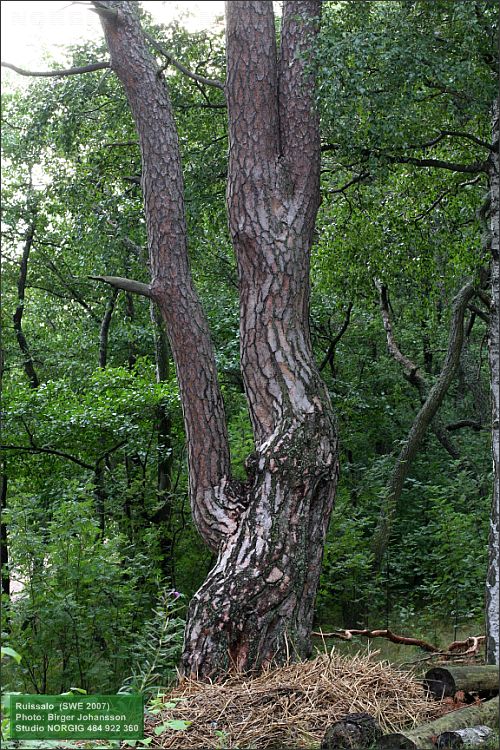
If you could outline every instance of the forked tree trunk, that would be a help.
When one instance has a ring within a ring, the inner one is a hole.
[[[123,83],[138,130],[143,160],[143,186],[153,281],[150,289],[164,316],[178,375],[187,437],[191,502],[194,520],[206,543],[219,553],[216,564],[190,604],[182,660],[184,673],[204,678],[234,665],[241,669],[258,668],[272,660],[309,654],[314,602],[337,476],[337,437],[328,395],[313,360],[309,330],[309,256],[319,198],[319,128],[313,104],[313,81],[307,73],[307,52],[317,31],[320,1],[284,2],[280,55],[276,49],[272,1],[227,2],[227,100],[229,113],[230,149],[228,196],[229,223],[239,268],[241,323],[241,366],[255,438],[255,453],[248,459],[248,482],[235,482],[231,477],[225,420],[208,328],[192,282],[187,257],[182,178],[177,138],[167,91],[146,45],[131,3],[93,2],[101,17],[114,70]]]
[[[236,528],[223,545],[216,565],[191,602],[183,662],[185,671],[204,674],[213,669],[214,660],[245,669],[284,657],[287,640],[291,655],[305,656],[310,653],[310,633],[325,536],[332,506],[337,467],[336,435],[327,393],[314,364],[309,333],[309,256],[319,197],[319,131],[312,98],[312,82],[304,74],[304,58],[317,30],[320,2],[287,2],[284,6],[279,63],[275,42],[274,16],[271,2],[228,2],[227,8],[227,99],[229,115],[229,161],[228,202],[229,222],[239,270],[241,366],[256,445],[243,510]]]

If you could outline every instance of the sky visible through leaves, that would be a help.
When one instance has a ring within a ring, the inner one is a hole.
[[[97,15],[90,10],[90,2],[72,2],[65,0],[32,1],[3,0],[0,4],[2,17],[1,32],[2,60],[25,68],[38,70],[47,69],[47,54],[57,62],[65,62],[64,47],[71,44],[93,39],[98,39],[103,35]],[[142,6],[151,13],[157,22],[168,23],[177,18],[183,18],[184,24],[191,32],[213,27],[224,12],[224,4],[223,0],[186,1],[182,2],[154,0],[142,2]],[[4,69],[2,73],[9,82],[17,78],[16,74]]]

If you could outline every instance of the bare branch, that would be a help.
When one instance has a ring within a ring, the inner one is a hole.
[[[24,452],[35,453],[33,454],[42,453],[57,456],[71,461],[84,468],[93,471],[95,467],[74,456],[65,452],[54,449],[45,448],[29,446],[9,445],[0,445],[0,450],[15,450]]]
[[[62,77],[92,72],[103,69],[110,69],[110,62],[101,62],[90,64],[89,65],[51,71],[32,71],[21,68],[9,63],[1,61],[1,66],[12,70],[22,76],[35,77]]]
[[[412,157],[385,155],[385,158],[391,163],[411,164],[420,167],[424,167],[439,168],[461,173],[470,173],[475,174],[483,172],[488,174],[488,161],[479,162],[475,162],[471,164],[463,164],[445,161],[438,159],[423,159]]]
[[[224,83],[218,80],[205,77],[193,72],[173,57],[169,51],[159,42],[150,35],[146,33],[144,35],[157,52],[161,54],[176,68],[185,75],[198,83],[214,87],[224,92],[225,88]]]
[[[386,638],[392,642],[399,644],[417,646],[428,652],[436,653],[440,651],[436,646],[420,639],[398,635],[387,629],[374,630],[362,629],[346,629],[327,633],[319,632],[314,632],[311,634],[325,638],[338,638],[342,640],[352,640],[352,636],[363,636],[369,638],[381,637]]]
[[[330,343],[326,354],[323,360],[319,366],[319,370],[322,371],[328,363],[332,365],[336,346],[344,334],[348,327],[353,304],[354,303],[350,302],[347,309],[344,320],[338,332]]]
[[[328,192],[331,194],[343,193],[350,187],[353,185],[364,181],[370,177],[370,173],[365,171],[364,171],[354,177],[342,186],[342,187],[329,190]]]
[[[108,284],[113,287],[144,296],[150,298],[152,298],[150,286],[147,284],[126,278],[113,276],[89,276],[88,278]]]
[[[483,425],[479,421],[468,419],[463,419],[445,426],[448,431],[454,431],[469,427],[475,431],[479,431],[483,429]]]

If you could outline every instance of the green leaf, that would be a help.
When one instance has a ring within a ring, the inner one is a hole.
[[[155,735],[159,735],[170,729],[176,731],[185,731],[189,727],[192,722],[188,721],[180,720],[170,720],[164,722],[160,725],[154,728]]]
[[[17,652],[13,649],[9,647],[1,647],[1,657],[8,656],[12,657],[18,664],[22,661],[22,656]]]

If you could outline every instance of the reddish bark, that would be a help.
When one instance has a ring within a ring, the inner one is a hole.
[[[208,545],[219,551],[217,563],[190,604],[181,666],[186,674],[207,677],[232,665],[241,669],[258,668],[273,659],[282,660],[288,652],[301,658],[309,653],[314,601],[337,476],[337,439],[329,398],[313,359],[309,329],[309,257],[319,199],[319,128],[313,102],[313,82],[307,71],[305,55],[317,31],[320,1],[285,2],[280,55],[276,51],[274,18],[271,1],[227,3],[227,95],[230,143],[228,194],[229,223],[239,271],[241,326],[241,367],[255,438],[255,452],[247,462],[249,477],[245,485],[232,480],[224,414],[208,327],[194,289],[188,263],[182,177],[177,137],[167,90],[150,55],[131,2],[93,2],[101,16],[113,68],[125,88],[138,131],[143,161],[142,176],[152,274],[151,289],[165,320],[179,380],[188,444],[191,504],[194,520]]]

